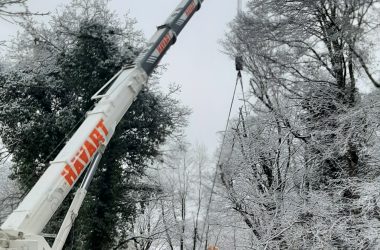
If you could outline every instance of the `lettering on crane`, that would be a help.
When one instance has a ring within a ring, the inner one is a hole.
[[[193,13],[196,8],[196,3],[193,1],[187,8],[185,11],[185,13],[188,17],[189,16]]]
[[[89,162],[91,158],[95,153],[101,144],[105,142],[105,138],[108,134],[108,130],[104,124],[104,120],[100,120],[96,127],[92,131],[81,147],[76,154],[70,161],[72,166],[68,164],[66,165],[61,173],[68,185],[71,187],[83,171]]]
[[[168,34],[166,34],[160,43],[157,47],[156,49],[159,53],[160,54],[162,53],[169,44],[171,40],[171,36],[168,32]]]

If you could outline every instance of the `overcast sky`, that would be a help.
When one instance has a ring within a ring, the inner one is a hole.
[[[191,143],[200,143],[206,145],[210,153],[216,149],[219,139],[219,132],[224,129],[226,118],[233,89],[236,74],[233,61],[221,52],[222,48],[219,42],[224,37],[224,33],[228,30],[227,24],[236,16],[237,0],[205,0],[201,9],[196,13],[180,35],[177,42],[170,50],[161,62],[168,65],[167,70],[162,77],[161,83],[165,84],[174,82],[182,86],[180,97],[183,103],[191,108],[193,112],[190,118],[190,124],[187,130],[188,138]],[[136,27],[144,32],[148,40],[155,31],[157,26],[163,23],[181,0],[110,0],[109,7],[121,16],[128,12],[130,16],[136,18],[137,22]],[[51,12],[60,5],[66,4],[70,0],[29,0],[29,6],[32,11]],[[16,34],[17,27],[0,20],[1,29],[0,40],[8,39]]]

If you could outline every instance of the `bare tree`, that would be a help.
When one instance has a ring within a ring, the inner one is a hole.
[[[227,134],[227,146],[223,145],[223,160],[220,166],[220,184],[224,187],[233,210],[241,217],[252,236],[251,249],[317,248],[350,247],[359,248],[377,245],[377,239],[367,236],[367,227],[374,229],[363,212],[364,201],[370,197],[362,188],[368,184],[367,178],[379,177],[377,156],[369,154],[369,149],[379,143],[376,133],[379,121],[374,118],[379,102],[359,93],[357,87],[357,81],[365,81],[379,87],[371,63],[370,37],[379,29],[378,17],[377,1],[331,1],[327,0],[309,1],[270,1],[259,0],[248,2],[248,11],[235,20],[224,44],[226,49],[232,56],[241,55],[244,59],[250,87],[246,101],[252,114],[237,119]],[[377,198],[371,206],[371,214],[376,214]],[[333,225],[340,230],[332,232],[327,229]],[[353,229],[347,227],[351,222]]]
[[[0,18],[4,20],[9,22],[12,18],[16,18],[29,16],[36,15],[42,15],[44,14],[29,11],[27,4],[28,0],[1,0],[0,3]]]
[[[207,237],[201,237],[201,229],[204,223],[205,211],[207,205],[206,199],[209,194],[210,176],[209,162],[205,147],[200,145],[193,147],[182,139],[166,146],[163,151],[163,155],[159,162],[154,164],[145,181],[148,183],[156,185],[159,191],[144,202],[145,207],[139,207],[140,212],[139,216],[135,219],[132,232],[121,239],[114,249],[122,249],[127,246],[133,249],[141,250],[154,249],[201,249],[205,244]]]
[[[375,5],[377,1],[324,1],[250,1],[248,14],[240,16],[233,26],[233,32],[227,37],[226,48],[244,56],[248,71],[252,76],[250,80],[251,92],[260,102],[260,106],[252,107],[256,110],[272,113],[279,134],[289,132],[298,140],[305,144],[306,156],[311,167],[317,165],[325,177],[334,178],[342,174],[349,177],[357,176],[360,170],[359,165],[365,160],[362,158],[368,136],[366,117],[362,114],[347,119],[347,115],[359,109],[360,97],[357,90],[357,78],[363,69],[370,82],[377,86],[374,76],[369,72],[365,56],[370,53],[364,45],[370,33],[377,29],[379,24],[372,20],[370,13],[376,13]],[[279,138],[279,144],[285,141]],[[324,183],[328,180],[318,180]]]
[[[154,169],[151,171],[149,181],[154,183],[159,186],[160,192],[156,195],[152,196],[148,206],[144,208],[140,217],[136,220],[134,241],[139,243],[134,245],[136,249],[145,249],[161,247],[167,249],[199,249],[203,245],[200,237],[201,231],[204,221],[204,216],[206,204],[207,187],[204,185],[209,184],[210,179],[206,179],[209,162],[205,150],[203,146],[192,147],[187,143],[181,140],[166,147],[165,151],[160,164],[156,164]],[[145,247],[141,246],[145,243]]]

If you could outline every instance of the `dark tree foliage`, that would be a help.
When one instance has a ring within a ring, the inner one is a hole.
[[[120,35],[123,31],[110,20],[108,24],[105,19],[92,17],[78,20],[77,29],[69,32],[66,27],[52,26],[51,40],[44,40],[26,36],[20,44],[27,42],[29,55],[21,55],[15,62],[20,64],[1,74],[0,113],[1,134],[4,144],[13,156],[12,178],[17,180],[25,191],[29,190],[42,174],[63,145],[68,139],[93,104],[90,97],[123,66],[132,62],[139,49],[121,41]],[[119,124],[111,141],[106,150],[77,221],[67,243],[67,248],[76,245],[75,249],[110,249],[122,232],[117,229],[132,227],[136,209],[136,203],[142,201],[152,193],[155,189],[141,182],[145,169],[159,153],[158,147],[185,122],[184,117],[188,111],[180,106],[170,95],[165,95],[150,83],[142,92]],[[57,230],[64,215],[65,209],[60,209],[46,229],[53,232]],[[129,39],[135,39],[136,34],[129,34]],[[67,209],[68,203],[62,207]]]

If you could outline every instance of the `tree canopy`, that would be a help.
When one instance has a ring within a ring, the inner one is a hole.
[[[224,46],[231,56],[242,56],[249,81],[246,103],[251,114],[238,118],[227,133],[227,144],[222,146],[223,160],[220,166],[220,185],[224,187],[233,210],[240,216],[251,236],[250,244],[253,249],[299,249],[372,248],[378,244],[378,239],[369,233],[379,224],[377,217],[379,202],[377,195],[368,193],[366,187],[378,183],[378,154],[373,153],[379,142],[377,135],[379,121],[377,91],[369,95],[360,93],[358,89],[359,80],[378,88],[378,80],[374,70],[372,40],[379,28],[377,1],[331,1],[327,0],[309,1],[248,1],[247,11],[239,15],[231,25],[231,31],[226,36]],[[367,207],[369,199],[372,203]]]

